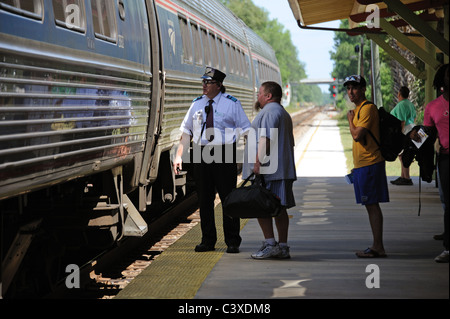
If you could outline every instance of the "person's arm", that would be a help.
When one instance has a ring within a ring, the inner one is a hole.
[[[402,132],[403,132],[405,125],[406,122],[405,121],[401,121],[401,128]]]
[[[174,161],[173,162],[173,168],[176,175],[181,169],[182,171],[182,157],[184,152],[189,148],[191,137],[188,133],[183,133],[180,140]]]
[[[367,133],[367,129],[361,126],[357,127],[354,125],[353,121],[355,114],[354,115],[354,110],[350,110],[349,112],[348,110],[347,116],[349,124],[350,132],[352,136],[353,139],[357,142],[359,142],[363,140]]]
[[[257,151],[255,163],[253,171],[256,174],[260,174],[260,169],[262,162],[261,164],[260,157],[264,162],[264,158],[268,155],[270,155],[270,139],[266,137],[261,137],[259,140],[258,147],[258,151]]]

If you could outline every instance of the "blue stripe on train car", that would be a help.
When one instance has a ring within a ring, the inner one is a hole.
[[[117,28],[114,40],[110,41],[105,40],[95,35],[93,24],[93,18],[91,10],[82,10],[81,18],[84,26],[82,30],[70,29],[56,22],[52,2],[47,0],[43,2],[43,13],[42,18],[29,17],[18,14],[13,11],[9,11],[4,7],[0,9],[0,33],[55,45],[82,51],[89,53],[95,53],[134,62],[141,63],[146,72],[149,73],[150,57],[142,55],[143,50],[150,47],[148,24],[142,21],[147,21],[145,1],[129,1],[125,2],[125,20],[120,19],[117,15],[119,11],[117,7],[117,1],[111,2],[114,6],[115,19],[117,23]]]

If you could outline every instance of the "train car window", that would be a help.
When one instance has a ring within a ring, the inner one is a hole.
[[[97,38],[111,42],[117,43],[117,33],[116,14],[115,5],[113,1],[91,0],[91,6],[93,18],[94,26],[94,31]]]
[[[8,11],[28,17],[36,19],[42,20],[43,14],[43,0],[0,0],[0,8]]]
[[[186,63],[192,63],[193,58],[192,55],[192,44],[187,20],[183,17],[179,16],[179,23],[181,31],[182,40],[183,48],[183,62]]]
[[[209,39],[208,37],[207,30],[203,28],[201,28],[202,39],[204,52],[204,61],[206,66],[211,66],[211,51],[209,43]]]
[[[246,70],[245,67],[245,55],[243,51],[240,52],[240,56],[242,71],[242,76],[245,77]]]
[[[232,57],[231,47],[230,43],[226,42],[226,47],[225,45],[226,50],[226,54],[228,62],[230,74],[234,74],[234,65]]]
[[[235,64],[236,70],[235,74],[239,76],[240,74],[240,62],[238,54],[238,49],[234,47],[233,48],[233,52]]]
[[[242,75],[243,72],[242,67],[240,56],[240,51],[239,49],[235,49],[234,51],[235,55],[235,59],[237,68],[237,70],[236,74],[238,75]]]
[[[85,12],[84,1],[80,0],[53,0],[53,8],[55,19],[56,24],[63,27],[76,31],[85,32],[86,26],[86,16]]]
[[[262,66],[260,61],[258,59],[257,62],[257,70],[259,78],[262,79],[263,76],[262,71]]]
[[[249,56],[246,52],[244,57],[245,65],[245,76],[248,80],[249,78],[250,67],[249,60]]]
[[[225,49],[223,41],[221,38],[217,37],[218,48],[220,60],[220,67],[223,72],[226,73],[226,69],[225,54]]]
[[[237,58],[236,49],[233,45],[231,48],[231,54],[233,62],[234,70],[236,75],[239,75],[239,64]]]
[[[214,68],[219,69],[219,58],[217,48],[216,38],[214,34],[210,32],[209,34],[210,36],[211,55],[212,59],[212,63]]]
[[[237,55],[237,59],[239,60],[239,64],[240,76],[243,76],[244,72],[244,69],[242,57],[242,53],[240,49],[236,51]]]
[[[242,76],[244,77],[246,73],[245,66],[245,57],[244,52],[241,51],[240,57],[241,63]]]
[[[194,62],[199,65],[203,65],[202,50],[200,35],[197,23],[191,21],[191,31],[193,40],[194,48]]]

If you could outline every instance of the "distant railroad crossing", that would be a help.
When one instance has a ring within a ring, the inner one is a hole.
[[[286,106],[290,104],[291,94],[291,86],[295,85],[294,86],[302,84],[312,85],[323,84],[328,84],[333,85],[333,88],[332,95],[334,99],[334,103],[336,103],[337,95],[338,92],[337,87],[338,83],[344,82],[340,79],[332,78],[320,78],[318,79],[303,79],[297,82],[291,82],[287,84],[283,87],[283,92],[282,105]]]
[[[335,78],[325,78],[323,79],[303,79],[298,82],[301,84],[329,84],[336,83],[337,85],[338,80]]]

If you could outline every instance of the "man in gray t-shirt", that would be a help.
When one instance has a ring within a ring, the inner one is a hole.
[[[283,208],[280,214],[276,217],[275,221],[279,236],[279,244],[275,240],[272,218],[259,218],[258,221],[264,234],[265,240],[260,250],[250,256],[255,259],[276,258],[290,258],[289,249],[287,243],[289,220],[286,209],[295,206],[295,201],[292,188],[293,182],[297,179],[295,167],[294,152],[294,141],[292,120],[289,114],[280,103],[282,95],[281,87],[276,82],[264,82],[259,90],[256,107],[262,109],[252,122],[252,129],[248,136],[247,150],[245,159],[243,177],[249,176],[252,172],[263,175],[267,188],[279,197]],[[249,155],[253,152],[254,156]]]

